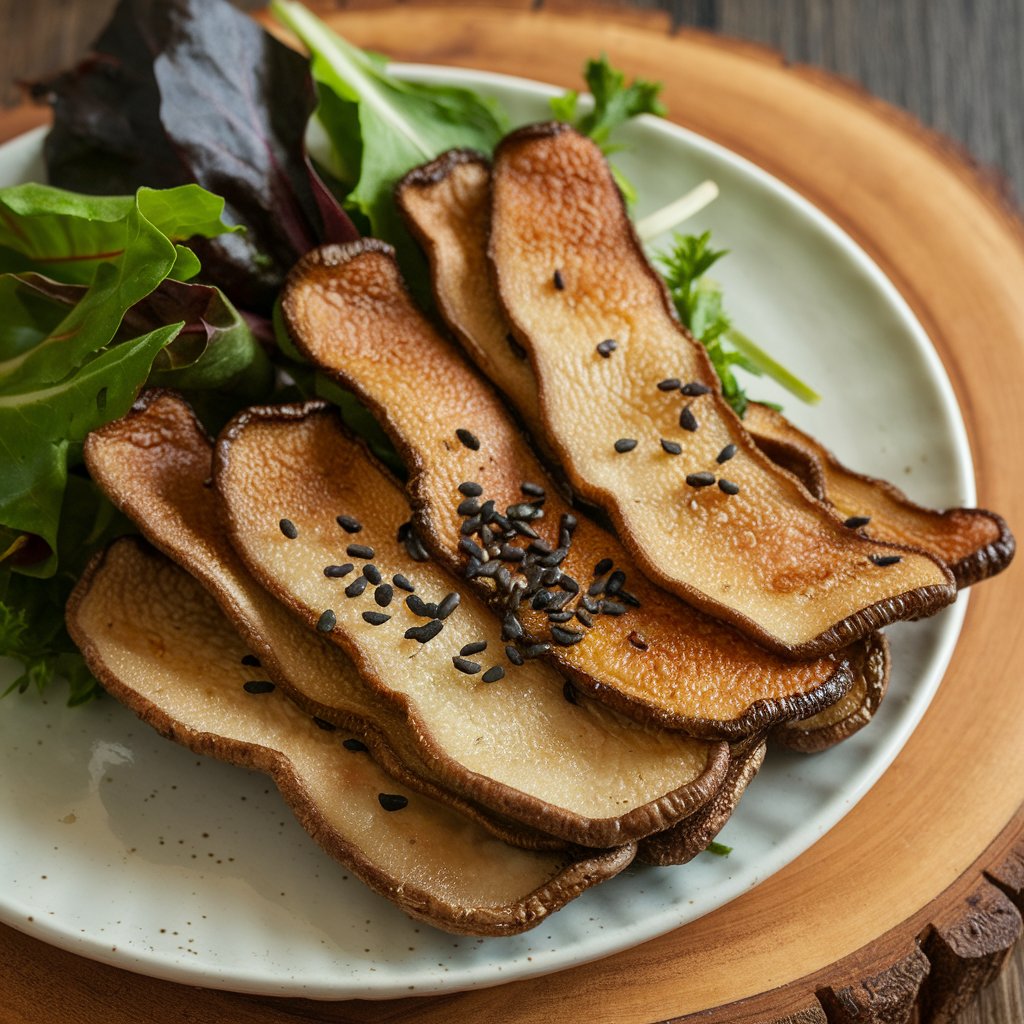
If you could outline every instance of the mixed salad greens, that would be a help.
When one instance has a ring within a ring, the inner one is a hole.
[[[415,295],[429,302],[425,262],[403,227],[391,191],[404,172],[456,146],[490,153],[510,125],[494,101],[463,88],[407,82],[391,75],[385,59],[350,45],[294,0],[273,0],[271,12],[310,52],[307,60],[223,0],[122,0],[87,61],[32,88],[54,108],[54,126],[44,145],[49,184],[0,188],[0,654],[20,660],[23,670],[7,693],[68,681],[70,704],[84,703],[100,691],[64,629],[64,603],[91,555],[112,537],[132,529],[90,482],[81,463],[81,445],[88,432],[123,415],[146,383],[183,391],[213,431],[244,405],[322,394],[339,403],[352,424],[371,436],[379,453],[400,466],[370,417],[347,394],[320,381],[274,338],[273,305],[285,276],[298,257],[317,245],[372,234],[393,244]],[[681,319],[707,347],[731,405],[742,416],[748,399],[733,369],[768,374],[806,401],[816,395],[732,326],[708,270],[724,255],[704,236],[678,235],[658,261]],[[627,79],[603,57],[587,62],[583,76],[592,101],[571,92],[551,101],[552,116],[572,123],[612,154],[614,129],[638,114],[663,114],[657,83]],[[329,143],[322,162],[314,164],[305,146],[311,117]],[[616,175],[627,201],[636,196],[632,184]]]

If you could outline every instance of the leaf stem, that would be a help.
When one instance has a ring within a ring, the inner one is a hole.
[[[719,191],[717,184],[710,180],[705,180],[687,193],[637,222],[635,228],[643,244],[649,243],[660,235],[673,229],[706,207],[718,197]]]
[[[725,337],[733,346],[764,373],[800,400],[811,405],[817,404],[822,399],[818,393],[775,360],[746,335],[735,328],[730,327],[725,333]]]

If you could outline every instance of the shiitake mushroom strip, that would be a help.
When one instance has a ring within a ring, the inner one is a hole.
[[[500,623],[478,597],[434,562],[415,562],[396,534],[411,512],[403,489],[345,429],[336,410],[323,403],[245,410],[226,427],[217,443],[214,476],[233,544],[253,575],[307,623],[346,651],[380,699],[402,703],[424,754],[448,787],[496,813],[585,846],[608,847],[662,830],[691,814],[715,795],[728,769],[728,745],[646,728],[595,702],[575,699],[551,665],[531,659],[518,666],[506,653]],[[406,577],[415,587],[415,594],[388,593],[383,604],[373,583],[350,595],[344,581],[327,578],[322,568],[347,557],[355,564],[354,579]],[[438,631],[425,642],[410,633],[433,623]],[[282,518],[293,525],[284,533]]]
[[[404,288],[390,247],[369,239],[344,246],[326,246],[307,254],[291,273],[282,296],[281,315],[294,344],[313,364],[354,392],[371,408],[410,467],[409,490],[419,537],[449,570],[472,577],[472,585],[496,606],[510,640],[548,658],[583,691],[637,719],[705,737],[738,739],[790,718],[806,717],[835,702],[853,682],[841,657],[829,655],[799,664],[765,651],[646,580],[631,555],[608,530],[575,513],[538,460],[498,395],[417,309]],[[512,579],[483,577],[478,541],[486,542]],[[572,623],[552,624],[549,607],[553,600],[575,610]],[[526,577],[519,567],[527,555],[549,560]],[[534,596],[513,607],[522,582]],[[513,527],[518,536],[511,542],[496,539]]]
[[[956,508],[940,511],[919,506],[891,483],[854,472],[841,464],[826,447],[794,426],[782,414],[758,403],[749,403],[743,424],[758,445],[771,457],[796,474],[813,494],[829,503],[843,521],[871,538],[918,547],[935,555],[951,570],[959,588],[968,587],[1002,571],[1013,558],[1016,543],[1005,521],[995,513],[981,509]]]
[[[637,858],[639,862],[662,866],[685,864],[707,848],[725,825],[738,805],[743,794],[763,763],[767,744],[762,740],[749,745],[744,751],[733,754],[726,780],[716,797],[695,814],[671,829],[643,840],[639,847]]]
[[[199,582],[136,538],[123,538],[99,555],[75,589],[68,607],[68,627],[94,674],[109,691],[162,734],[201,754],[269,773],[305,830],[329,853],[376,891],[416,918],[450,932],[485,936],[514,934],[530,929],[589,887],[620,872],[636,852],[630,844],[609,851],[537,852],[515,849],[495,839],[469,819],[388,777],[366,754],[346,747],[344,731],[325,731],[279,691],[265,684],[253,686],[253,669],[246,666],[247,648]]]
[[[884,633],[878,632],[868,638],[868,642],[857,650],[850,660],[854,675],[854,685],[837,703],[807,719],[784,723],[772,732],[772,739],[785,747],[804,753],[814,753],[831,747],[857,732],[873,718],[880,705],[888,687],[890,668],[889,645]]]
[[[844,527],[841,520],[759,450],[724,400],[706,351],[679,326],[662,282],[645,257],[607,164],[597,145],[562,123],[527,126],[502,140],[494,156],[489,254],[499,298],[516,341],[529,352],[538,383],[547,437],[577,492],[609,512],[626,547],[650,578],[777,652],[803,657],[835,650],[889,622],[929,615],[954,599],[956,588],[950,572],[928,553],[874,541]],[[680,390],[658,390],[659,381],[675,377],[684,385]],[[607,338],[617,343],[609,359],[596,349]],[[665,451],[662,440],[680,448],[679,456]]]

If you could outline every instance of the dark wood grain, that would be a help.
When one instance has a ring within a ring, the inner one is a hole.
[[[788,60],[816,65],[844,76],[898,105],[965,146],[976,160],[1006,180],[1008,194],[1024,197],[1024,122],[1019,115],[1024,103],[1024,5],[1015,0],[792,0],[648,0],[635,6],[663,9],[678,25],[698,27],[764,44],[780,51]],[[80,53],[115,4],[113,0],[0,0],[0,105],[13,105],[22,95],[14,82],[71,62]],[[1010,965],[972,1004],[958,1011],[955,1024],[1017,1024],[1024,1019],[1024,950],[1018,945]],[[1018,861],[991,872],[992,884],[1020,908],[1024,873]],[[1002,933],[978,945],[979,971],[993,973],[1008,942]],[[970,935],[953,932],[941,937],[952,957],[970,955]],[[106,976],[107,968],[83,966],[83,984],[87,986]],[[835,1005],[856,1006],[851,987]],[[913,956],[909,953],[907,980],[915,977]],[[43,1016],[37,1020],[76,1019],[73,1015]],[[117,982],[112,977],[109,998],[116,999]],[[833,1007],[831,1019],[842,1020],[841,1012]],[[937,950],[939,937],[925,938]],[[943,999],[955,1001],[955,992],[945,992]]]

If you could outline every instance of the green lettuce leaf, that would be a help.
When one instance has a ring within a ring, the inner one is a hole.
[[[385,59],[359,50],[337,35],[304,6],[292,0],[272,0],[271,11],[310,51],[312,73],[320,95],[318,114],[336,156],[332,171],[350,188],[345,202],[364,217],[374,235],[394,244],[402,257],[413,250],[392,199],[392,187],[404,173],[454,147],[466,147],[489,153],[507,130],[505,118],[495,104],[467,89],[403,82],[388,73]]]

